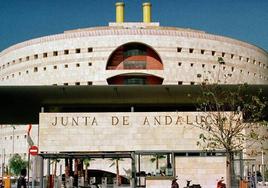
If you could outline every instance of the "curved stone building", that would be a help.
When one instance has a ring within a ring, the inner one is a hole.
[[[162,27],[157,23],[110,23],[108,27],[101,27],[81,29],[71,31],[67,31],[62,34],[53,35],[39,38],[20,43],[10,47],[1,52],[0,57],[0,85],[96,85],[119,84],[198,84],[204,81],[213,82],[220,80],[221,83],[236,84],[242,83],[255,84],[268,84],[268,55],[266,51],[247,43],[229,38],[206,33],[202,31],[187,29],[167,27]],[[218,57],[222,57],[226,64],[220,67],[217,61]],[[219,76],[219,67],[221,70]]]
[[[268,53],[264,50],[248,43],[227,37],[207,33],[203,31],[173,27],[163,27],[157,22],[151,22],[149,4],[145,3],[143,7],[145,13],[144,22],[124,22],[123,13],[123,3],[118,3],[117,8],[117,22],[111,23],[107,26],[86,28],[68,31],[61,34],[52,35],[34,39],[11,46],[0,53],[0,86],[29,86],[37,85],[41,86],[96,85],[102,86],[111,85],[196,85],[204,83],[237,84],[247,83],[257,85],[268,84]],[[154,166],[149,162],[153,151],[161,150],[169,161],[163,160],[159,163],[168,167],[172,162],[173,174],[181,177],[181,188],[185,183],[183,178],[191,177],[194,182],[199,183],[208,188],[215,187],[215,182],[217,178],[224,175],[225,159],[221,153],[203,153],[199,150],[193,137],[200,133],[183,127],[179,131],[184,141],[174,141],[167,135],[174,135],[179,127],[171,127],[169,132],[162,126],[160,130],[150,129],[152,122],[160,124],[156,118],[161,116],[165,125],[172,121],[178,121],[177,112],[157,112],[139,113],[134,114],[121,112],[117,114],[104,112],[100,113],[90,114],[90,119],[83,119],[83,124],[90,124],[97,127],[94,133],[89,133],[93,138],[97,133],[98,139],[108,140],[101,142],[86,137],[84,128],[80,130],[73,129],[69,131],[60,130],[49,132],[56,135],[60,131],[63,136],[58,148],[52,140],[51,146],[44,144],[47,138],[45,134],[40,136],[43,151],[63,152],[70,151],[68,147],[64,147],[65,142],[71,141],[79,143],[71,150],[77,152],[96,151],[100,148],[106,148],[106,151],[122,151],[129,146],[120,147],[120,143],[133,143],[123,136],[129,135],[128,130],[123,126],[113,132],[115,128],[104,127],[111,132],[104,130],[98,130],[102,118],[105,125],[111,118],[113,126],[119,124],[128,125],[132,118],[133,122],[141,121],[147,127],[141,130],[135,127],[129,129],[141,138],[128,147],[132,150],[140,150],[139,161],[143,158],[148,162],[141,162],[141,168],[148,174],[153,174]],[[1,155],[2,159],[11,157],[14,152],[26,156],[24,152],[27,147],[25,127],[0,126],[1,146],[8,146]],[[78,124],[83,115],[75,114],[71,117],[67,115],[56,114],[51,120],[55,120],[43,131],[49,131],[54,127],[67,124],[69,118],[70,127]],[[92,168],[109,171],[109,162],[98,161],[92,162]],[[152,182],[147,182],[147,187],[169,187],[170,180],[163,184],[155,183],[153,178]],[[198,112],[182,112],[188,124],[188,117],[195,117],[199,116]],[[25,145],[14,151],[14,138]],[[145,140],[150,132],[157,138],[156,142]],[[39,140],[38,128],[35,126],[33,136],[35,141]],[[74,134],[81,139],[66,138],[65,134]],[[123,140],[110,141],[109,137],[114,138],[113,134],[119,136]],[[83,143],[83,138],[93,145],[89,147]],[[126,160],[121,168],[121,173],[125,168],[129,162]],[[205,177],[195,177],[196,172],[207,176]],[[45,122],[50,118],[51,114],[46,114]],[[154,148],[149,144],[155,144]]]

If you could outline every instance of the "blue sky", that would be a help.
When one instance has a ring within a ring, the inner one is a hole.
[[[264,49],[268,51],[268,0],[150,0],[153,5],[152,10],[152,15],[153,21],[159,21],[161,26],[171,26],[196,29],[205,31],[214,34],[222,35],[248,42]],[[65,30],[69,30],[79,28],[108,25],[108,22],[113,22],[115,19],[115,5],[116,0],[0,0],[0,51],[14,44],[38,37],[54,34],[61,33]],[[147,2],[140,0],[125,0],[125,21],[142,21],[142,2]]]

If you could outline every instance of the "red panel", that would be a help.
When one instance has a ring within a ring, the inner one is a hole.
[[[124,69],[123,65],[123,61],[145,61],[147,62],[146,69],[151,70],[163,70],[163,65],[160,58],[156,52],[152,49],[146,46],[146,55],[138,55],[125,58],[124,58],[123,54],[124,50],[124,46],[120,46],[116,51],[115,50],[109,59],[108,61],[107,68],[108,70],[112,70],[115,69],[120,70]],[[145,45],[141,44],[139,45],[143,46]],[[129,44],[125,45],[126,46]]]

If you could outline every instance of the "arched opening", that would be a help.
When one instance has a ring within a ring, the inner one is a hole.
[[[155,50],[148,46],[144,44],[140,43],[128,43],[119,47],[113,52],[108,60],[107,66],[106,69],[109,70],[126,70],[124,69],[130,70],[137,69],[158,70],[163,70],[163,65],[161,60],[159,56],[155,51]]]
[[[161,59],[154,49],[147,45],[140,43],[135,42],[129,43],[123,45],[119,47],[113,52],[109,58],[107,63],[106,70],[163,70],[163,65]],[[151,75],[147,74],[133,74],[131,73],[123,75],[118,75],[111,78],[107,79],[108,84],[128,85],[132,84],[139,85],[143,85],[162,84],[163,79],[156,76]]]

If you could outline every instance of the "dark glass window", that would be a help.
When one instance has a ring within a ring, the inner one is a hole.
[[[127,57],[141,55],[146,55],[146,48],[144,46],[133,44],[130,45],[125,48],[123,53],[124,57]]]
[[[146,62],[144,61],[124,61],[123,65],[124,67],[124,69],[146,69]]]
[[[124,80],[124,84],[127,85],[145,85],[146,83],[146,78],[140,77],[128,77],[130,78],[126,77]]]

